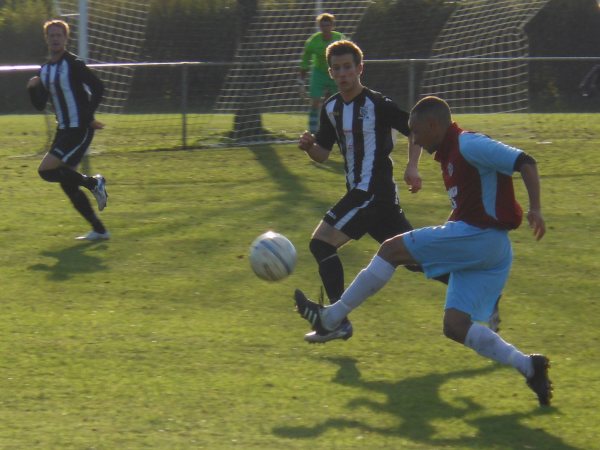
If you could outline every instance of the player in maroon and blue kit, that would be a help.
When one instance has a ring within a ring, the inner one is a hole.
[[[545,233],[545,223],[541,213],[540,184],[535,160],[524,152],[480,134],[463,131],[452,119],[448,104],[440,98],[431,96],[420,100],[410,113],[409,126],[414,142],[436,157],[442,168],[444,183],[452,204],[452,212],[447,222],[441,226],[420,228],[396,236],[384,242],[368,267],[362,270],[336,303],[327,307],[311,302],[298,290],[295,297],[298,312],[310,322],[316,333],[326,336],[353,310],[388,283],[398,265],[420,264],[428,278],[450,273],[443,323],[443,329],[445,336],[470,348],[483,356],[514,367],[525,376],[528,385],[537,395],[540,405],[549,405],[552,394],[552,386],[547,373],[549,362],[545,356],[537,354],[526,355],[488,328],[476,322],[488,319],[508,277],[512,261],[512,250],[508,232],[521,224],[523,212],[515,197],[512,179],[513,172],[520,172],[529,196],[527,219],[536,239],[541,239]]]

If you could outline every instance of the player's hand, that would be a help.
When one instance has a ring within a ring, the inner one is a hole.
[[[41,84],[41,80],[39,76],[35,76],[31,78],[30,78],[27,84],[27,89],[34,88]]]
[[[410,166],[407,167],[404,174],[404,179],[405,183],[409,186],[409,191],[412,193],[417,193],[422,187],[422,180],[419,173],[418,168]]]
[[[90,127],[94,129],[102,129],[106,126],[104,124],[96,120],[94,120],[90,123]]]
[[[313,146],[315,143],[315,136],[308,131],[305,131],[300,137],[299,139],[298,146],[301,150],[305,151],[309,151]]]
[[[533,233],[535,237],[538,241],[544,236],[545,232],[545,223],[540,210],[529,210],[527,214],[527,218],[529,223],[529,227],[533,229]]]

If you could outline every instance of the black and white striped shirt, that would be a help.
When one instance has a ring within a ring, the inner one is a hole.
[[[102,83],[85,64],[82,60],[66,51],[58,61],[45,63],[41,68],[38,74],[41,80],[43,88],[29,90],[32,102],[36,108],[43,110],[50,95],[53,105],[59,129],[87,127],[94,119],[94,113],[102,98],[104,88]]]
[[[321,111],[320,128],[316,135],[317,144],[330,151],[336,141],[344,158],[347,190],[358,189],[372,193],[379,197],[387,198],[396,197],[396,187],[393,177],[393,164],[390,154],[393,148],[392,127],[408,137],[410,132],[408,126],[409,114],[398,107],[393,101],[379,93],[365,87],[362,92],[349,103],[345,103],[339,92],[325,102]]]

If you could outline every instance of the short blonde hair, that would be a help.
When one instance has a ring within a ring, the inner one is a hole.
[[[61,28],[64,32],[67,38],[69,37],[70,33],[70,28],[68,24],[64,21],[59,19],[53,19],[45,22],[43,26],[44,34],[46,37],[48,34],[48,29],[52,26],[57,26]]]
[[[322,21],[328,21],[332,23],[332,24],[335,23],[335,17],[333,14],[327,13],[323,13],[319,15],[318,15],[316,19],[316,21],[319,25]]]

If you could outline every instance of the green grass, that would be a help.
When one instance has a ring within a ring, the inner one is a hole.
[[[334,449],[598,449],[597,407],[600,403],[599,260],[600,127],[597,115],[498,115],[457,117],[463,126],[485,132],[530,152],[538,161],[543,183],[543,202],[548,231],[543,241],[535,242],[526,226],[512,233],[516,257],[502,303],[502,336],[526,352],[543,352],[552,358],[551,375],[556,387],[554,407],[542,410],[516,371],[490,362],[442,337],[441,322],[444,288],[439,284],[401,269],[382,291],[353,313],[355,335],[350,341],[310,347],[301,340],[307,326],[293,311],[291,295],[296,286],[315,296],[320,288],[315,264],[307,249],[310,234],[328,207],[344,193],[340,155],[325,165],[312,164],[294,145],[188,151],[142,152],[114,144],[91,158],[92,168],[108,177],[109,205],[102,215],[114,236],[110,243],[78,244],[72,237],[88,230],[59,189],[36,178],[40,155],[31,149],[31,127],[43,130],[41,118],[0,117],[0,191],[3,209],[0,224],[0,300],[0,449],[231,449]],[[280,283],[262,282],[248,270],[247,251],[252,239],[269,228],[283,233],[295,243],[300,257],[295,274]],[[402,204],[416,226],[443,222],[449,209],[436,163],[425,155],[420,166],[426,187],[417,196],[402,192]],[[378,246],[367,237],[342,249],[348,282],[368,262]],[[403,143],[396,152],[397,178],[402,178]],[[112,127],[103,131],[106,142],[120,142]],[[517,194],[526,206],[522,183],[516,177]]]
[[[187,114],[185,121],[185,140],[183,134],[183,120],[181,114],[146,114],[142,115],[130,114],[122,115],[104,114],[97,117],[107,128],[96,133],[92,148],[93,153],[166,149],[181,149],[184,143],[189,148],[208,148],[236,145],[231,132],[234,120],[233,114]],[[41,152],[49,145],[54,126],[54,117],[41,114],[32,115],[0,115],[0,126],[3,132],[0,136],[0,156],[10,153],[20,155]],[[280,141],[295,140],[307,124],[307,116],[302,114],[262,114],[262,124],[264,131],[272,141]]]

